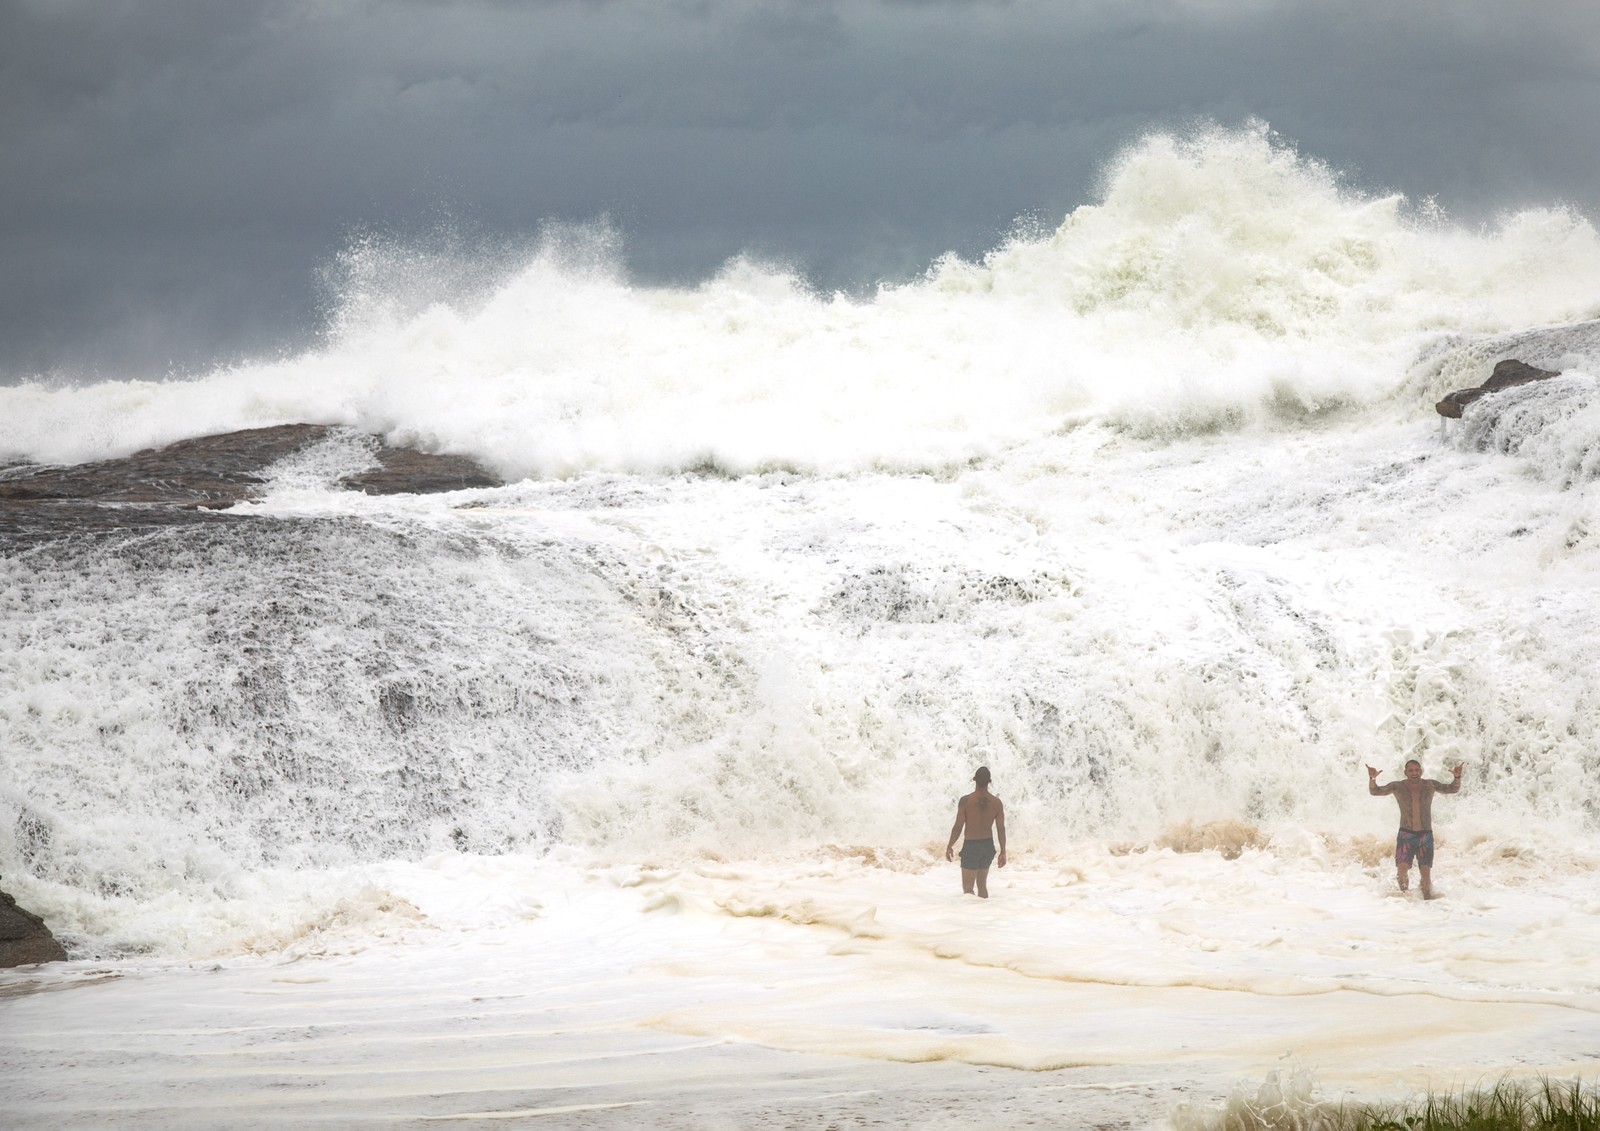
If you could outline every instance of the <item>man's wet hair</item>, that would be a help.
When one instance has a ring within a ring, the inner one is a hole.
[[[973,776],[973,780],[980,785],[985,785],[989,783],[991,779],[991,775],[988,767],[980,766],[975,772]]]
[[[1419,760],[1415,759],[1409,759],[1405,764],[1406,768],[1414,764],[1421,768],[1421,764]]]

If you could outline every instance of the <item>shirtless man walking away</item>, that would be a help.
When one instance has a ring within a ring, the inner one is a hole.
[[[1410,865],[1414,858],[1419,866],[1422,893],[1425,900],[1434,898],[1431,877],[1434,849],[1431,821],[1431,802],[1435,793],[1454,794],[1460,790],[1463,767],[1459,764],[1453,768],[1453,779],[1449,784],[1422,778],[1421,763],[1413,758],[1405,764],[1404,779],[1379,786],[1376,780],[1380,771],[1368,765],[1369,793],[1375,796],[1394,795],[1400,810],[1400,825],[1396,841],[1395,858],[1398,888],[1403,892],[1408,890]]]
[[[1003,868],[1006,864],[1004,808],[1002,801],[989,792],[990,772],[986,767],[979,767],[974,774],[975,791],[961,798],[946,850],[946,860],[952,860],[954,846],[964,827],[966,834],[960,853],[963,893],[970,894],[975,890],[980,898],[988,899],[987,878],[990,865],[995,859],[995,837],[999,843],[998,866]]]

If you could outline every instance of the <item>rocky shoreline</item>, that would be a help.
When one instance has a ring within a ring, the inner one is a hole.
[[[1460,419],[1466,406],[1491,393],[1529,383],[1561,376],[1560,370],[1548,370],[1536,367],[1515,358],[1498,361],[1489,377],[1479,386],[1450,392],[1435,405],[1440,416],[1453,419]]]
[[[141,529],[208,522],[250,521],[251,517],[221,513],[237,503],[260,497],[269,467],[345,431],[327,425],[290,424],[189,439],[122,458],[68,466],[17,464],[0,468],[0,542],[34,542],[100,531]],[[376,466],[339,481],[344,489],[377,495],[439,492],[501,485],[503,480],[465,456],[428,453],[385,444],[378,436],[365,436]]]
[[[226,513],[226,507],[261,496],[271,466],[343,433],[370,447],[374,466],[339,481],[343,489],[377,495],[439,492],[501,485],[502,480],[465,456],[432,454],[386,444],[380,439],[322,425],[290,424],[195,438],[126,457],[69,466],[18,464],[0,468],[0,553],[67,538],[135,532],[182,525],[262,521],[250,515]],[[0,890],[0,968],[62,960],[68,956],[43,921]]]
[[[0,968],[64,960],[67,956],[65,950],[55,938],[41,918],[20,907],[11,895],[0,889]]]

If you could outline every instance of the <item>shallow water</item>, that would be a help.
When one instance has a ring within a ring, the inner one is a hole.
[[[1441,843],[1437,901],[1395,895],[1385,874],[1309,834],[1236,857],[1155,849],[1115,855],[1088,843],[1063,859],[1026,852],[993,879],[989,902],[960,896],[957,870],[926,849],[890,854],[842,846],[785,860],[677,866],[601,865],[574,858],[444,856],[368,869],[361,893],[322,923],[252,954],[224,954],[202,964],[80,962],[7,976],[40,992],[0,998],[9,1107],[28,1125],[246,1126],[309,1121],[395,1125],[425,1120],[533,1117],[564,1126],[799,1126],[824,1121],[954,1127],[974,1102],[991,1103],[1007,1125],[1159,1126],[1180,1103],[1217,1103],[1236,1084],[1287,1068],[1312,1071],[1323,1095],[1395,1096],[1526,1072],[1591,1078],[1600,1067],[1596,948],[1600,921],[1592,874],[1557,873],[1493,846]]]

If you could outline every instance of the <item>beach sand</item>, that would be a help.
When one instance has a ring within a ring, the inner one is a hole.
[[[1592,959],[1600,915],[1582,872],[1546,879],[1458,859],[1452,895],[1432,903],[1390,895],[1377,868],[1284,851],[1179,854],[1168,851],[1022,861],[994,877],[990,902],[959,896],[957,876],[930,852],[876,864],[838,849],[801,860],[655,865],[454,856],[366,871],[367,915],[348,899],[321,925],[202,962],[80,961],[9,972],[0,984],[34,991],[0,996],[0,1092],[17,1126],[258,1127],[517,1123],[562,1127],[951,1127],[969,1125],[978,1104],[989,1126],[1162,1127],[1181,1103],[1210,1105],[1277,1072],[1311,1071],[1324,1097],[1400,1098],[1419,1088],[1472,1086],[1510,1073],[1592,1078],[1600,1071],[1600,1024]]]

